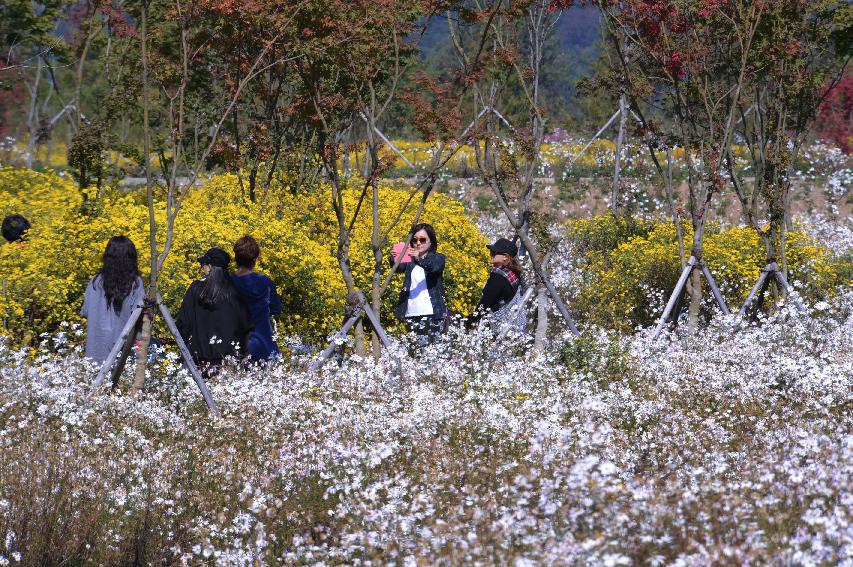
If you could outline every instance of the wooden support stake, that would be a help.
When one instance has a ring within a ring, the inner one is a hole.
[[[764,284],[772,268],[772,264],[767,264],[761,272],[759,277],[738,313],[738,317],[740,318],[744,317],[747,311],[755,299],[759,292],[763,293]]]
[[[141,316],[143,311],[143,305],[140,304],[135,307],[102,366],[92,385],[92,388],[89,393],[90,395],[99,388],[104,381],[107,374],[115,363],[126,342],[135,335],[134,331]]]
[[[509,121],[496,109],[492,107],[491,110],[505,125],[513,131],[515,131],[515,129]]]
[[[118,386],[119,380],[127,359],[136,340],[136,336],[140,330],[142,325],[142,317],[138,317],[133,332],[129,333],[115,364],[112,369],[111,378],[112,388],[114,389]]]
[[[786,295],[790,294],[791,290],[785,277],[780,268],[776,262],[773,262],[770,264],[772,273],[777,281],[782,287]]]
[[[548,277],[544,270],[544,260],[547,260],[548,256],[547,253],[540,264],[540,269],[537,270],[535,266],[533,268],[536,275],[543,284],[557,307],[558,311],[564,319],[572,332],[576,336],[582,335],[571,314],[554,286]],[[523,243],[526,236],[522,233],[520,229],[516,227],[515,232],[516,235]]]
[[[548,278],[542,273],[540,277],[548,292],[552,299],[555,303],[560,313],[568,325],[573,334],[579,337],[581,334],[571,314],[559,295],[556,289]]]
[[[459,141],[464,141],[464,139],[467,135],[469,131],[473,128],[482,116],[489,112],[490,108],[491,107],[485,106],[477,116],[463,131],[458,138]],[[451,143],[451,148],[454,149],[459,144],[455,143]]]
[[[166,323],[167,327],[174,337],[183,358],[206,403],[213,414],[218,414],[219,410],[208,389],[202,377],[200,372],[194,362],[191,354],[163,300],[158,292],[157,299],[159,309]],[[143,355],[140,352],[139,356]]]
[[[416,169],[415,165],[384,135],[378,128],[374,126],[373,129],[377,136],[412,169]],[[366,115],[362,111],[359,114],[369,128],[370,125]]]
[[[695,267],[697,261],[695,257],[691,256],[683,270],[670,297],[662,315],[652,335],[653,340],[657,338],[663,329],[670,317],[676,302],[686,284],[688,278]]]
[[[620,114],[621,110],[617,110],[605,124],[600,129],[587,143],[569,162],[567,167],[571,168],[576,160],[580,158],[585,152],[603,133],[613,122]]]
[[[719,289],[713,276],[703,259],[699,263],[703,274],[711,289],[713,295],[718,305],[724,314],[727,316],[731,315],[730,311]]]
[[[778,282],[785,291],[787,300],[790,301],[792,297],[792,290],[782,270],[777,265],[774,273]],[[794,296],[794,302],[800,312],[803,313],[807,312],[807,309],[797,296]]]
[[[362,316],[363,313],[360,307],[344,324],[338,333],[335,334],[333,338],[327,346],[315,360],[311,364],[308,372],[309,376],[315,373],[322,365],[324,361],[330,357],[338,345],[334,342],[337,338],[343,336],[345,337],[348,332]]]
[[[527,303],[535,291],[536,285],[530,285],[523,296],[520,304],[515,307],[513,313],[515,313],[526,308]],[[496,340],[499,343],[508,333],[511,328],[512,327],[507,325],[502,328]],[[542,267],[543,272],[551,257],[552,252],[548,251],[545,255],[540,264]]]
[[[365,300],[363,294],[359,291],[359,298],[362,303],[361,307],[364,311],[373,326],[374,330],[382,343],[387,348],[391,346],[390,341],[383,327],[382,326],[379,318],[370,306]]]
[[[308,371],[309,376],[319,370],[325,360],[329,358],[337,347],[335,342],[338,337],[345,336],[361,317],[366,315],[373,326],[376,333],[383,345],[387,348],[392,346],[387,334],[382,326],[379,318],[367,302],[362,292],[358,290],[358,304],[353,314],[344,324],[338,333],[336,333],[329,344],[311,364]]]

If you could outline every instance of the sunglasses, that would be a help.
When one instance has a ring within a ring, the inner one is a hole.
[[[416,244],[422,244],[429,243],[429,238],[425,237],[412,237],[412,242]]]

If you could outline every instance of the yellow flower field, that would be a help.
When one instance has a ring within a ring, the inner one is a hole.
[[[170,309],[176,311],[188,285],[201,274],[196,260],[208,247],[219,246],[229,251],[238,237],[250,233],[258,239],[263,249],[258,269],[274,278],[283,300],[282,332],[319,340],[341,325],[346,290],[335,254],[337,229],[327,188],[314,193],[292,193],[287,187],[276,187],[264,204],[244,201],[235,175],[221,175],[207,180],[204,186],[191,192],[184,204],[175,226],[175,242],[161,274],[161,291]],[[0,262],[3,284],[0,309],[3,319],[3,332],[27,343],[34,334],[55,330],[62,321],[78,322],[83,292],[90,277],[99,269],[100,257],[109,237],[122,233],[134,241],[140,253],[140,267],[147,282],[149,270],[147,209],[141,192],[110,190],[82,213],[83,194],[68,176],[2,167],[0,171],[0,214],[21,213],[34,224],[25,243],[1,246]],[[468,314],[475,306],[487,274],[488,259],[485,240],[458,201],[437,193],[428,200],[422,221],[434,224],[442,252],[448,257],[445,280],[450,306],[457,313]],[[351,255],[356,284],[369,296],[373,272],[373,255],[370,244],[371,216],[369,202],[363,206],[353,231]],[[409,186],[382,186],[380,222],[384,230],[399,212],[410,192]],[[398,275],[383,299],[382,319],[393,328],[392,309],[401,280]],[[418,198],[403,212],[401,221],[391,235],[391,243],[403,238],[414,217]],[[165,207],[158,202],[157,218],[161,248],[165,234]],[[361,187],[346,190],[346,210],[354,211]],[[386,256],[391,244],[383,252],[383,279],[388,270]]]

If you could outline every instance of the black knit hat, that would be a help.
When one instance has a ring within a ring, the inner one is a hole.
[[[493,255],[502,254],[507,255],[512,257],[516,257],[518,253],[518,248],[513,242],[505,238],[500,238],[494,243],[487,246]]]
[[[219,248],[211,248],[202,256],[198,260],[203,265],[209,265],[222,268],[227,269],[231,259],[229,254],[226,251]]]

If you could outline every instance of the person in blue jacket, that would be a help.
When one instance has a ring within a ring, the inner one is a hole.
[[[254,323],[254,329],[248,336],[248,353],[251,361],[261,361],[276,358],[279,352],[273,337],[271,316],[281,313],[282,305],[274,283],[268,276],[254,272],[253,269],[260,254],[260,247],[254,238],[248,235],[239,239],[233,247],[237,269],[236,273],[232,276],[232,280]]]

